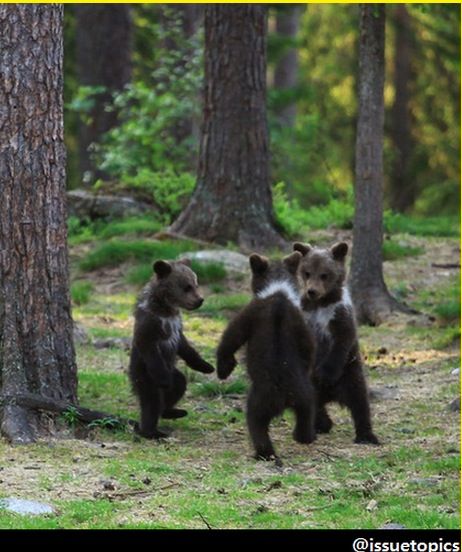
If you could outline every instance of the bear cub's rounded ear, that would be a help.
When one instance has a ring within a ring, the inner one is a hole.
[[[300,242],[295,242],[293,245],[293,250],[300,252],[304,257],[310,250],[311,252],[312,246],[309,244],[304,244]]]
[[[295,274],[302,258],[302,254],[298,251],[294,251],[293,253],[283,258],[283,262],[285,266],[286,266],[290,273]]]
[[[260,273],[260,274],[264,272],[268,269],[269,263],[268,259],[255,253],[254,253],[250,255],[249,260],[251,269],[253,273]]]
[[[343,261],[345,258],[348,252],[348,244],[344,242],[340,242],[335,244],[330,248],[330,251],[333,257],[336,261]]]
[[[159,278],[164,278],[169,275],[172,271],[172,267],[170,263],[166,261],[162,260],[159,260],[155,262],[154,261],[153,268],[154,271],[158,277]]]

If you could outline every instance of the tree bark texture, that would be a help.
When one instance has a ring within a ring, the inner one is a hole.
[[[391,136],[394,148],[394,157],[390,181],[390,202],[393,210],[403,212],[412,207],[416,198],[417,189],[415,179],[410,168],[410,163],[414,145],[411,132],[410,93],[409,87],[412,77],[412,41],[410,16],[405,4],[399,4],[394,8],[393,17],[395,29],[394,78],[395,97],[391,114]]]
[[[384,81],[385,11],[385,6],[381,4],[360,4],[359,80],[358,117],[357,128],[355,170],[355,210],[352,257],[350,273],[350,286],[357,316],[359,321],[374,324],[380,323],[385,315],[391,311],[392,299],[389,295],[384,281],[382,255],[383,229],[383,167]]]
[[[269,142],[266,114],[266,56],[267,6],[251,4],[228,5],[222,4],[208,4],[205,8],[205,93],[197,185],[190,203],[173,225],[172,230],[189,236],[220,243],[235,242],[247,249],[266,248],[283,245],[283,241],[275,229],[272,207],[272,198],[269,183]]]
[[[299,68],[297,47],[290,47],[277,63],[274,76],[274,88],[281,90],[291,90],[297,85],[298,79],[298,68]],[[277,14],[276,19],[276,32],[281,35],[289,39],[295,40],[298,32],[301,10],[301,6],[294,5],[287,8]],[[296,104],[293,102],[281,109],[279,115],[280,120],[284,125],[292,127],[294,126],[296,115]]]
[[[91,145],[98,142],[101,136],[110,129],[117,125],[117,114],[116,110],[108,111],[104,107],[111,102],[113,93],[121,90],[131,80],[132,66],[131,58],[132,52],[132,33],[131,8],[129,4],[76,4],[77,29],[76,33],[77,67],[79,82],[80,86],[104,87],[105,91],[96,95],[94,105],[89,115],[92,122],[88,125],[81,121],[79,132],[80,171],[85,182],[104,176],[95,169],[91,159]]]
[[[62,32],[63,6],[55,4],[0,4],[0,291],[0,385],[2,394],[9,395],[31,392],[47,397],[76,402],[77,384],[70,305],[65,196],[65,151],[63,137],[63,52]],[[42,429],[37,413],[17,405],[5,405],[1,413],[1,432],[14,443],[31,442]]]

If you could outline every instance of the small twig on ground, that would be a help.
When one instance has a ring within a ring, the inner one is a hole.
[[[131,490],[111,493],[104,496],[109,499],[122,498],[134,496],[140,496],[152,494],[156,492],[171,488],[180,484],[177,482],[173,482],[169,484],[158,488]]]
[[[435,268],[452,269],[460,269],[461,266],[460,263],[431,263],[431,266]]]
[[[212,527],[203,515],[198,511],[197,512],[197,513],[201,519],[210,531],[211,530],[213,529]]]
[[[319,453],[325,456],[328,460],[333,461],[334,459],[338,459],[342,457],[340,457],[326,452],[322,450],[318,450]]]

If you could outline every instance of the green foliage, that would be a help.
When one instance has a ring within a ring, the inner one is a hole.
[[[398,233],[406,233],[417,236],[452,237],[458,237],[460,234],[460,222],[459,217],[447,216],[419,217],[415,217],[389,211],[384,212],[384,227],[385,231],[393,234]]]
[[[71,286],[71,295],[73,303],[77,305],[82,305],[88,303],[91,297],[93,290],[93,286],[91,282],[87,281],[75,281]]]
[[[206,284],[223,281],[226,277],[227,273],[222,263],[203,263],[194,260],[191,264],[191,268],[198,276],[199,285]],[[144,263],[136,266],[129,270],[126,277],[127,282],[137,286],[141,286],[147,283],[153,274],[152,263]]]
[[[456,298],[453,300],[447,301],[436,306],[434,311],[442,322],[442,323],[447,324],[455,323],[460,321],[461,312],[460,305],[460,294],[458,299]]]
[[[299,202],[295,199],[289,199],[284,183],[278,183],[273,188],[273,195],[274,209],[277,222],[288,236],[294,238],[299,236],[308,230],[323,229],[330,227],[335,227],[345,229],[352,228],[353,212],[353,207],[351,201],[344,201],[333,199],[326,205],[320,206],[313,206],[306,209],[301,208]]]
[[[201,262],[194,259],[191,263],[192,270],[198,275],[199,284],[207,284],[219,282],[223,281],[227,276],[227,271],[222,263],[214,262]]]
[[[69,406],[66,410],[62,412],[60,416],[63,421],[70,427],[74,427],[77,423],[79,419],[79,415],[77,410],[74,406]]]
[[[117,186],[118,189],[128,191],[137,196],[148,201],[153,202],[158,212],[156,216],[164,225],[168,225],[176,218],[187,203],[195,186],[195,178],[191,173],[185,172],[176,173],[172,168],[161,171],[154,171],[150,168],[141,166],[134,175],[126,174],[122,177],[122,183]]]
[[[384,241],[382,250],[383,252],[383,259],[386,261],[391,261],[411,256],[415,256],[424,253],[423,248],[419,247],[415,247],[404,244],[390,240]]]
[[[127,429],[127,425],[119,419],[111,416],[95,420],[94,420],[86,426],[90,429],[107,429],[111,430],[118,429],[120,430]]]
[[[94,249],[83,258],[79,264],[80,269],[84,271],[89,271],[98,269],[104,267],[116,266],[126,261],[141,261],[145,262],[152,261],[156,259],[174,259],[183,252],[194,250],[196,246],[190,242],[184,241],[177,241],[173,242],[165,241],[126,241],[112,240],[101,244]]]
[[[281,182],[273,186],[273,202],[276,219],[279,225],[288,236],[292,238],[299,237],[310,230],[332,228],[349,229],[353,228],[354,210],[354,202],[352,190],[348,190],[344,199],[331,199],[326,205],[316,205],[306,208],[302,208],[298,200],[290,197],[285,183]],[[459,217],[447,216],[419,217],[397,213],[387,210],[384,214],[384,231],[390,234],[396,234],[405,233],[418,236],[451,237],[459,237],[460,227]],[[395,248],[394,245],[388,247]],[[394,254],[389,250],[390,254]]]
[[[127,273],[126,277],[126,281],[130,284],[140,287],[144,286],[150,279],[153,275],[153,268],[152,263],[142,263],[144,264],[139,264],[131,268]]]
[[[448,326],[439,331],[437,335],[434,337],[433,344],[434,348],[438,350],[442,350],[453,345],[458,341],[460,342],[461,332],[460,327]]]
[[[211,315],[216,315],[228,311],[235,311],[240,309],[246,305],[250,300],[250,295],[246,293],[234,293],[236,294],[216,295],[212,295],[208,297],[201,309],[201,313]]]
[[[156,233],[161,230],[162,224],[157,220],[151,217],[130,217],[118,220],[108,221],[96,221],[82,220],[72,216],[68,218],[68,229],[69,243],[72,245],[77,245],[101,239],[108,239],[119,236],[134,236],[151,235]]]
[[[120,93],[115,94],[113,108],[118,111],[121,124],[107,133],[95,149],[99,168],[124,187],[148,194],[159,209],[165,223],[171,222],[183,208],[196,182],[192,173],[195,163],[194,155],[197,145],[191,133],[185,130],[194,120],[198,120],[200,104],[198,99],[202,81],[201,45],[199,35],[186,40],[176,9],[163,6],[155,8],[161,10],[168,23],[164,28],[159,25],[156,29],[158,43],[156,54],[150,74],[143,72]],[[167,43],[176,45],[168,48]]]
[[[460,320],[460,279],[454,276],[446,285],[420,291],[414,304],[417,308],[426,312],[430,312],[436,316],[441,325],[457,325],[459,328]]]

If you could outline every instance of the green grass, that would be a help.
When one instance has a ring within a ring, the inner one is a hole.
[[[226,270],[222,263],[205,263],[192,260],[191,267],[198,277],[199,285],[205,285],[220,282],[226,278],[227,274]],[[133,267],[128,272],[126,276],[126,281],[129,283],[140,287],[147,283],[153,274],[152,263],[144,263]]]
[[[411,272],[393,282],[392,290],[418,309],[435,315],[440,323],[427,327],[411,326],[399,321],[377,327],[360,327],[361,347],[368,357],[368,365],[378,365],[368,375],[371,386],[398,385],[399,400],[373,401],[372,408],[376,430],[383,443],[380,448],[353,445],[353,429],[348,411],[329,404],[335,425],[330,435],[322,435],[309,447],[293,443],[294,416],[289,410],[271,423],[271,435],[284,463],[283,469],[253,459],[246,426],[245,397],[249,385],[242,363],[227,381],[218,381],[216,374],[206,375],[188,369],[181,360],[177,365],[187,376],[188,389],[180,404],[189,414],[181,420],[161,420],[161,427],[173,432],[171,439],[161,443],[138,438],[129,430],[94,427],[85,433],[80,423],[74,423],[78,438],[72,439],[72,429],[61,422],[62,436],[25,447],[12,447],[0,439],[1,476],[0,497],[12,495],[51,503],[56,509],[56,516],[24,517],[0,511],[0,528],[149,528],[206,528],[206,522],[215,528],[378,528],[391,521],[412,528],[459,528],[460,480],[459,416],[447,410],[447,405],[458,393],[458,379],[450,374],[461,362],[453,341],[460,339],[456,304],[460,296],[458,277],[443,276],[441,270],[423,289]],[[100,350],[89,344],[76,346],[80,405],[131,418],[138,417],[138,406],[127,376],[129,356],[126,350],[114,348]],[[217,344],[230,316],[249,302],[250,294],[229,292],[230,275],[211,283],[204,305],[197,311],[183,313],[184,333],[206,359],[214,364]],[[89,302],[73,306],[73,317],[84,325],[92,338],[129,337],[133,329],[132,312],[136,294],[124,284],[125,273],[110,294],[101,294],[102,285],[96,285]],[[123,251],[122,258],[133,261],[133,271],[146,267],[140,283],[152,273],[151,263],[160,251],[150,251],[145,261]],[[130,244],[113,236],[95,244],[95,249],[114,243]],[[430,477],[438,483],[428,486],[412,480]],[[103,482],[110,479],[116,490],[104,490]],[[382,345],[389,350],[385,355],[375,354]],[[428,269],[425,258],[413,261]],[[367,510],[370,500],[376,500],[376,509]],[[170,251],[173,259],[182,252]],[[67,422],[74,422],[71,411]]]
[[[451,216],[442,216],[421,218],[397,213],[388,212],[384,213],[384,227],[385,231],[392,234],[405,233],[416,236],[451,237],[460,237],[460,218]]]
[[[195,385],[193,392],[195,396],[208,397],[220,397],[226,395],[243,395],[246,393],[248,386],[245,380],[241,379],[237,379],[237,380],[226,382],[209,381],[198,384]]]
[[[440,320],[445,324],[449,324],[454,323],[460,320],[460,313],[461,315],[460,306],[460,296],[459,299],[456,299],[442,303],[438,305],[434,308],[434,311]]]
[[[273,188],[274,209],[277,222],[289,237],[295,237],[305,234],[310,230],[316,230],[329,228],[352,229],[354,217],[353,194],[349,193],[346,199],[332,199],[325,205],[314,205],[306,209],[301,208],[296,200],[289,199],[284,184],[280,183]],[[458,237],[460,233],[460,217],[451,216],[419,217],[385,211],[384,216],[384,232],[391,234],[408,234],[418,236],[449,237]]]
[[[198,278],[199,284],[208,284],[220,282],[227,277],[227,271],[222,263],[214,262],[200,262],[194,259],[191,264],[192,270],[197,274]]]
[[[449,279],[447,284],[428,289],[420,290],[413,304],[418,309],[423,311],[432,313],[439,321],[443,325],[455,325],[459,326],[460,316],[460,281],[457,275]]]
[[[139,264],[131,268],[127,273],[125,278],[128,283],[136,286],[141,287],[145,285],[151,278],[153,274],[153,263],[142,263],[144,264]]]
[[[250,300],[250,295],[246,293],[235,293],[237,294],[219,295],[210,295],[204,303],[200,311],[202,314],[215,315],[222,313],[224,311],[235,311],[240,309],[246,305]]]
[[[83,305],[89,302],[93,291],[93,285],[91,282],[79,280],[72,283],[71,288],[71,294],[72,300],[75,305]]]
[[[106,321],[110,323],[117,320],[124,321],[131,315],[135,304],[136,298],[134,294],[124,293],[119,294],[107,295],[94,294],[91,302],[73,308],[73,314],[76,319],[91,317],[96,317],[102,325]]]
[[[100,244],[82,259],[79,264],[79,268],[84,271],[90,271],[106,267],[113,267],[127,261],[141,261],[146,263],[157,259],[174,259],[184,252],[193,250],[197,247],[190,242],[185,241],[181,242],[157,241],[127,241],[114,240]]]
[[[69,217],[68,222],[68,233],[70,245],[77,245],[97,240],[105,240],[119,236],[129,236],[131,237],[155,234],[161,230],[163,224],[151,217],[132,217],[111,221],[93,221],[81,220],[75,217]]]
[[[400,259],[411,256],[415,256],[420,255],[424,253],[424,249],[420,247],[411,246],[390,240],[384,241],[382,250],[383,252],[383,259],[386,261],[391,261]]]

